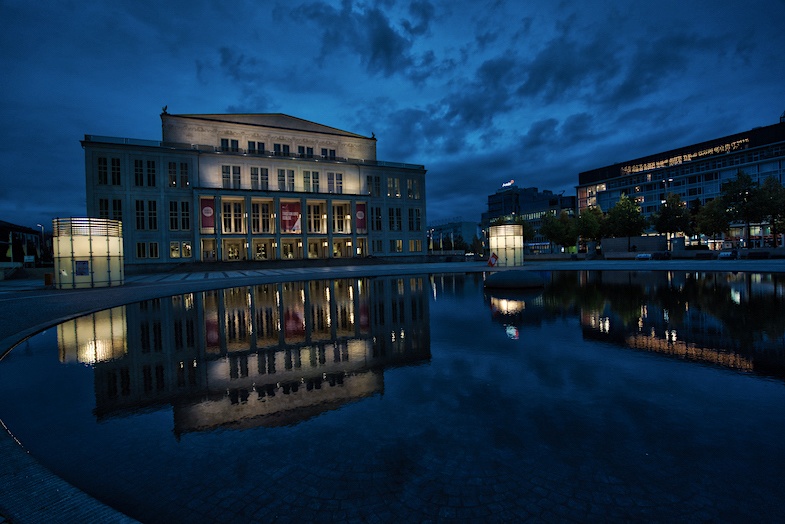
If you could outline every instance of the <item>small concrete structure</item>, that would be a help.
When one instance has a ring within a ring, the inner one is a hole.
[[[72,218],[68,219],[53,219],[54,280],[56,289],[70,289],[121,286],[124,282],[124,268],[122,223],[116,220],[89,218]]]

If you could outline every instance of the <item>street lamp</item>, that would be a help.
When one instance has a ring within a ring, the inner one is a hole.
[[[44,227],[41,223],[36,225],[41,228],[41,238],[40,243],[39,258],[40,258],[39,262],[41,262],[43,258],[45,246],[44,231]]]

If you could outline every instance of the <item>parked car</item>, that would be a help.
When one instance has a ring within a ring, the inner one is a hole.
[[[717,258],[720,259],[738,259],[738,252],[735,248],[730,250],[723,250],[719,253]]]

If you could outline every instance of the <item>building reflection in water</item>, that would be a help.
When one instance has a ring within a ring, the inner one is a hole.
[[[785,276],[772,274],[672,272],[555,272],[544,293],[546,308],[574,308],[579,314],[584,337],[608,341],[634,349],[662,353],[678,358],[767,375],[785,379]]]
[[[96,405],[95,413],[98,418],[128,414],[141,409],[173,406],[175,434],[225,427],[237,428],[294,424],[325,411],[384,391],[383,371],[390,366],[418,364],[430,360],[430,343],[427,277],[420,276],[400,278],[371,278],[279,283],[184,294],[115,308],[61,324],[57,329],[61,361],[86,363],[94,367]]]

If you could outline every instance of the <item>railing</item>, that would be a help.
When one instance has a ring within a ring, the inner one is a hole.
[[[116,220],[93,218],[67,218],[63,219],[57,218],[53,220],[53,237],[80,236],[122,237],[122,223]]]

